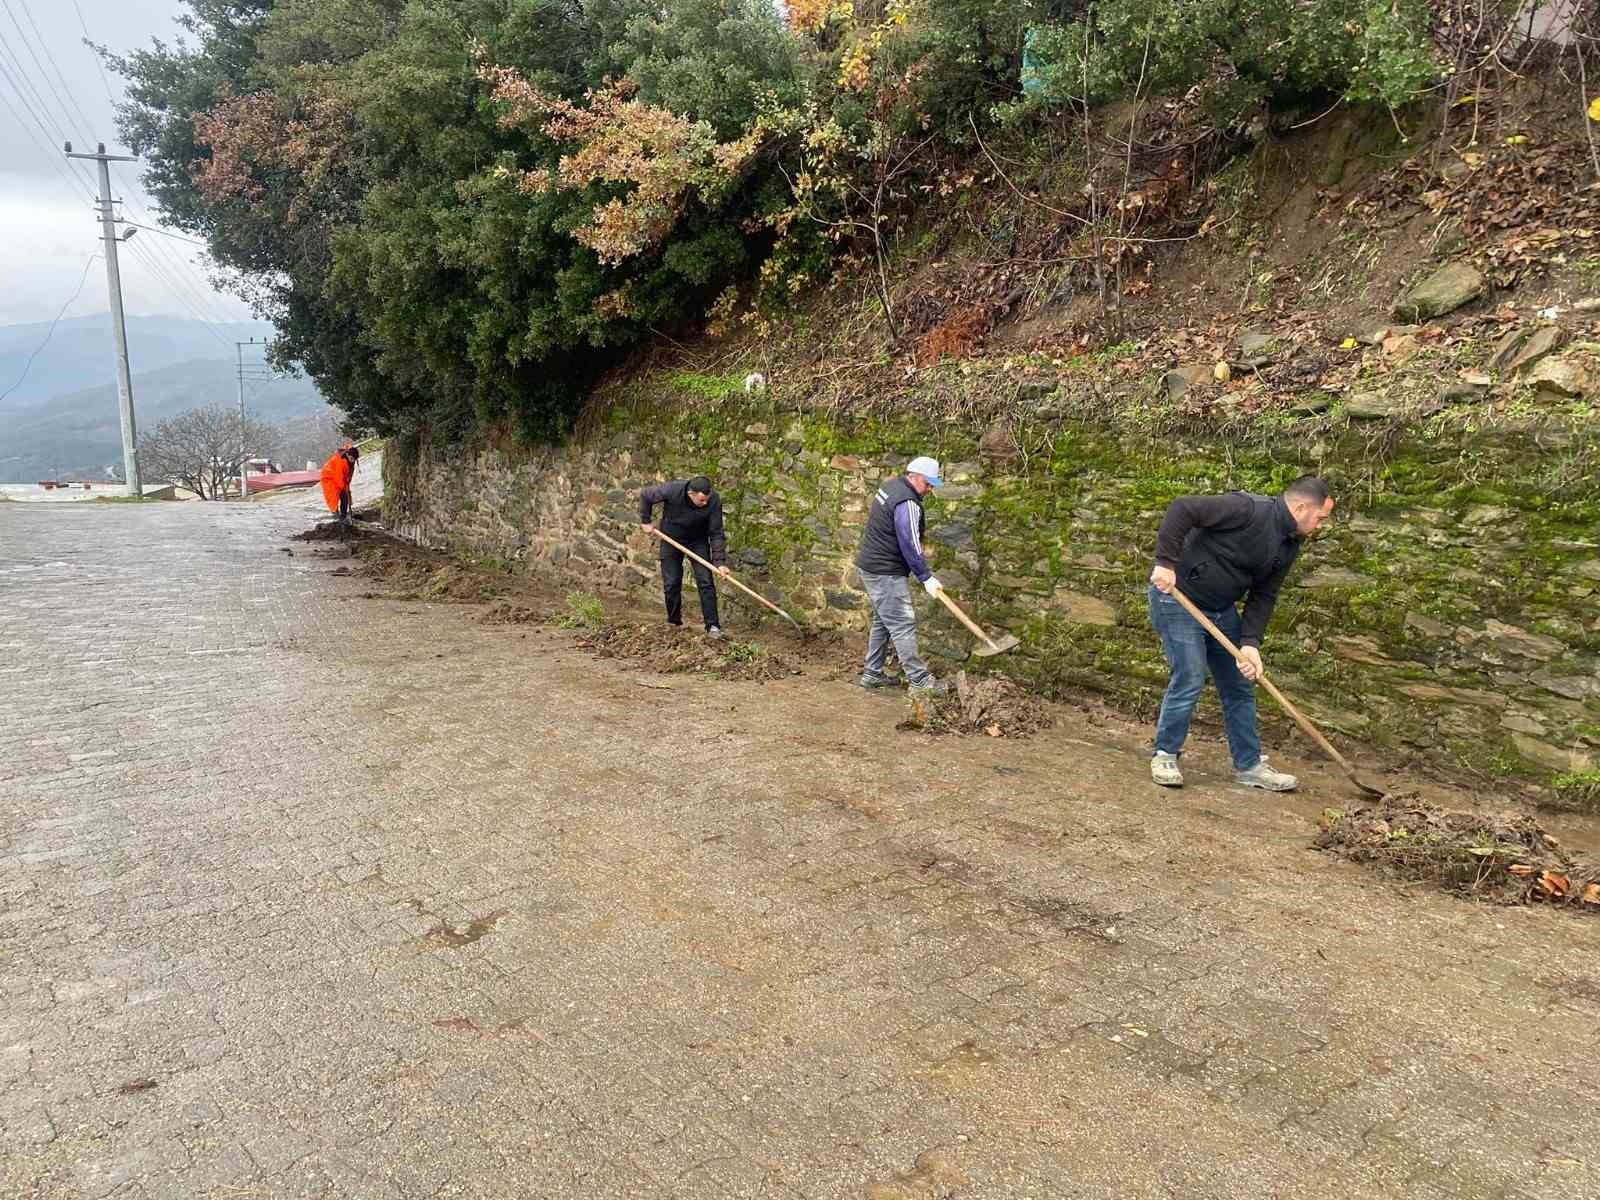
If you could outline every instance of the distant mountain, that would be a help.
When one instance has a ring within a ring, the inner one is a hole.
[[[7,414],[38,405],[66,393],[115,382],[115,365],[110,313],[62,320],[23,376],[29,358],[45,339],[49,323],[0,326],[0,393],[7,393],[21,377],[24,381],[0,403],[0,435],[4,432]],[[138,375],[198,359],[236,360],[235,341],[270,339],[274,329],[266,322],[243,322],[215,325],[178,317],[150,316],[126,319],[131,371]],[[247,360],[260,362],[261,351],[245,349]]]
[[[0,413],[0,481],[25,482],[60,475],[104,477],[106,465],[122,463],[119,403],[115,383],[103,383]],[[196,407],[238,404],[236,363],[211,358],[186,361],[135,374],[133,381],[136,421],[139,430],[149,430],[159,421]],[[324,427],[331,410],[314,384],[304,378],[246,382],[246,413],[253,419],[291,427],[297,436],[309,427]]]

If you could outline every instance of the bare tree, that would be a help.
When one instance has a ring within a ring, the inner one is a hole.
[[[307,415],[283,420],[276,427],[277,436],[273,444],[274,456],[289,470],[300,469],[307,461],[320,464],[335,446],[342,445],[346,435],[341,429],[341,414],[329,407]]]
[[[914,143],[907,137],[890,133],[881,121],[873,121],[866,146],[821,144],[802,153],[804,185],[785,170],[785,177],[798,198],[795,210],[839,239],[864,236],[872,246],[877,268],[875,282],[892,346],[900,343],[901,331],[895,316],[887,271],[889,253],[884,230],[894,204],[904,198],[894,185],[910,172],[919,154],[935,140],[932,135]]]
[[[231,482],[238,479],[243,455],[258,457],[270,453],[278,431],[273,426],[247,419],[242,425],[238,411],[223,406],[197,408],[161,422],[139,437],[139,456],[144,474],[187,488],[202,499],[221,499]]]

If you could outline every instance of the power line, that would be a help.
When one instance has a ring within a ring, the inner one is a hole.
[[[83,44],[88,47],[95,62],[108,100],[111,104],[114,112],[119,102],[112,96],[108,78],[105,72],[101,58],[92,41],[78,0],[72,0],[73,7],[78,18],[83,35]]]
[[[57,61],[51,51],[48,43],[40,31],[28,5],[28,0],[17,0],[40,47],[55,73],[64,93],[71,104],[74,111],[83,123],[81,132],[87,134],[94,124],[85,113],[72,88],[68,85]]]
[[[44,137],[44,145],[51,160],[61,167],[61,162],[49,147],[58,146],[67,139],[59,127],[53,130],[46,125],[46,117],[53,126],[54,120],[32,80],[0,32],[0,73],[11,86],[22,106]],[[92,181],[80,173],[75,163],[68,161],[66,166],[68,174],[78,179],[79,184],[92,194],[94,190]],[[38,109],[28,100],[30,90],[38,102]],[[44,111],[45,117],[40,117],[40,110]],[[8,60],[12,67],[6,66]]]
[[[44,81],[46,88],[55,100],[58,108],[65,119],[64,128],[70,127],[73,122],[65,104],[55,89],[36,52],[11,7],[9,0],[0,0],[0,7],[4,8],[17,32],[18,36]]]
[[[152,264],[157,267],[175,283],[189,299],[191,311],[211,328],[213,333],[223,345],[229,340],[216,331],[229,322],[218,314],[207,288],[194,282],[194,271],[180,272],[184,262],[183,257],[161,252],[166,249],[159,243],[153,243],[142,248]],[[174,269],[174,263],[181,269]]]
[[[64,181],[75,203],[81,203],[86,197],[76,193],[84,181],[74,172],[68,170],[50,147],[48,132],[43,143],[38,140],[38,136],[27,124],[5,93],[0,90],[0,102],[4,104],[19,126],[37,148],[42,146],[47,158],[60,180]],[[26,100],[13,81],[13,90],[17,90],[17,97],[27,109]],[[3,62],[0,62],[0,75],[11,81]]]
[[[129,244],[129,248],[176,301],[207,328],[222,346],[228,343],[215,326],[228,323],[225,317],[219,319],[209,285],[200,279],[192,264],[161,242]],[[0,32],[0,70],[44,139],[48,156],[63,179],[76,181],[92,193],[91,181],[81,175],[76,161],[67,159],[68,172],[62,172],[62,161],[48,149],[49,143],[68,140],[33,76],[26,69],[20,56]],[[73,120],[8,0],[0,0],[20,39],[69,127]],[[51,65],[71,96],[58,63],[40,32],[26,0],[17,0]],[[169,232],[134,199],[125,202],[152,223],[140,226],[162,236],[198,245],[204,244]],[[98,55],[93,55],[109,102],[117,106]],[[73,0],[87,41],[88,30],[80,8]],[[74,96],[72,103],[81,120],[88,120]],[[126,185],[119,174],[118,183],[128,190]]]
[[[229,323],[227,316],[219,314],[214,302],[214,291],[209,282],[202,278],[189,260],[178,254],[168,253],[170,249],[157,242],[151,249],[152,256],[161,258],[171,270],[174,277],[184,281],[201,302],[200,306],[213,321],[220,324]],[[205,243],[167,231],[160,219],[153,215],[133,196],[134,188],[130,187],[113,165],[113,174],[128,196],[125,205],[152,224],[138,226],[171,239],[205,247]],[[108,102],[115,111],[119,102],[114,98],[99,53],[92,53]],[[93,52],[94,48],[78,0],[73,0],[74,9],[78,17],[86,46]],[[27,0],[17,0],[26,11]]]
[[[47,346],[57,325],[66,311],[78,298],[86,281],[89,270],[95,261],[102,256],[93,253],[87,260],[78,284],[69,300],[63,305],[50,325],[44,338],[30,355],[17,381],[0,396],[0,401],[4,400],[25,382],[34,360]]]
[[[65,139],[59,127],[51,129],[39,114],[39,110],[43,109],[53,125],[54,119],[43,102],[42,97],[5,39],[4,34],[0,31],[0,71],[16,93],[30,117],[49,142],[59,143]],[[31,92],[32,100],[28,99]]]
[[[136,256],[155,279],[161,283],[171,297],[201,323],[212,337],[226,348],[228,342],[217,329],[216,324],[201,313],[194,300],[192,294],[186,295],[182,287],[152,255],[147,247],[138,242],[126,242],[126,246]]]
[[[210,290],[209,286],[198,280],[192,266],[179,256],[174,256],[157,242],[152,252],[140,254],[141,260],[149,260],[155,257],[160,257],[166,261],[175,278],[186,280],[185,286],[191,290],[191,295],[184,303],[203,323],[208,321],[216,323],[218,317],[217,310],[206,300]],[[10,0],[0,0],[0,6],[5,8],[12,21],[45,81],[46,86],[54,97],[63,114],[67,115],[65,105],[50,83],[49,79],[21,28],[11,7]],[[41,47],[65,86],[65,81],[59,66],[42,37],[27,5],[27,0],[17,0],[29,22],[38,36]],[[164,236],[186,241],[192,240],[169,233],[134,200],[130,200],[126,202],[131,205],[140,213],[148,217],[154,224],[143,227]],[[41,94],[33,80],[27,76],[21,65],[20,57],[16,61],[18,74],[26,80],[36,96],[40,97],[40,107],[49,115],[48,106],[44,105]],[[95,56],[97,65],[108,99],[115,108],[115,103],[110,94],[109,85],[97,55]],[[80,117],[86,121],[83,111],[74,98],[73,103]],[[81,10],[79,10],[80,25],[84,25],[84,31],[87,36],[87,29],[82,20]],[[127,185],[118,174],[116,179],[126,189]],[[69,165],[76,169],[76,164],[69,161]],[[39,122],[41,130],[45,129],[43,122]],[[3,36],[0,36],[0,44],[3,44]],[[218,335],[219,342],[225,340]],[[54,124],[54,119],[51,115],[51,123]],[[45,131],[48,139],[49,131]]]
[[[229,322],[215,320],[215,313],[205,307],[204,298],[193,286],[176,274],[153,254],[151,246],[136,244],[135,249],[142,263],[163,286],[171,297],[190,313],[222,347],[230,345],[220,329]]]
[[[192,263],[162,243],[154,243],[153,249],[173,270],[174,274],[185,278],[196,293],[203,297],[209,297],[213,291],[209,283],[199,276]],[[137,214],[159,225],[159,219],[152,214],[136,199],[130,199],[126,202]],[[222,324],[229,323],[226,317],[219,318],[216,309],[209,302],[206,307],[212,318]],[[119,174],[118,181],[127,190],[131,191]]]

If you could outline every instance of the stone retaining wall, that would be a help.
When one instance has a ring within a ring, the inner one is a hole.
[[[1600,550],[1590,442],[1548,427],[1465,431],[1452,435],[1396,430],[1386,439],[1327,418],[1244,446],[1168,439],[1053,417],[1045,397],[1028,418],[984,431],[908,420],[848,424],[733,397],[711,401],[647,379],[612,408],[605,427],[563,448],[522,451],[391,439],[386,467],[385,521],[418,541],[527,568],[541,564],[565,569],[580,586],[657,590],[656,549],[637,529],[637,489],[657,479],[706,472],[725,498],[731,564],[744,580],[819,624],[864,629],[864,603],[851,563],[871,489],[919,452],[945,460],[947,484],[929,506],[931,555],[937,573],[980,620],[1021,635],[1024,650],[988,663],[1055,695],[1091,688],[1139,715],[1153,714],[1166,674],[1147,621],[1144,584],[1159,516],[1172,495],[1237,487],[1273,491],[1304,469],[1324,469],[1341,487],[1334,523],[1301,557],[1270,628],[1264,655],[1278,684],[1334,730],[1450,767],[1535,779],[1594,770],[1600,750]],[[972,642],[936,605],[923,603],[929,650],[950,661],[962,658]],[[730,625],[757,618],[734,594],[727,602]]]

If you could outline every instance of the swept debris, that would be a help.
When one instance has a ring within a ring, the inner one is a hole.
[[[710,640],[694,629],[655,624],[607,624],[581,638],[577,644],[604,658],[623,658],[660,673],[697,672],[712,674],[724,679],[764,682],[802,673],[799,667],[784,656],[758,645],[730,640]]]
[[[498,596],[505,588],[498,581],[481,573],[453,564],[447,564],[432,572],[408,598],[439,602],[480,603]]]
[[[480,624],[495,625],[541,624],[549,618],[547,614],[528,606],[501,599],[490,606],[478,615],[477,619]]]
[[[356,550],[362,561],[361,572],[369,578],[397,589],[393,598],[452,603],[481,603],[502,595],[507,589],[507,577],[469,567],[388,538],[370,538]]]
[[[912,693],[909,716],[895,727],[900,730],[938,734],[947,733],[960,735],[981,734],[993,737],[1021,738],[1053,726],[1053,719],[1044,703],[1009,680],[999,677],[987,677],[970,683],[964,671],[957,674],[954,688],[940,697]]]
[[[1371,805],[1325,812],[1314,846],[1362,863],[1373,863],[1403,878],[1435,882],[1447,890],[1504,904],[1548,903],[1600,915],[1600,865],[1575,863],[1533,818],[1518,814],[1489,815],[1443,809],[1411,797],[1389,797]]]
[[[342,525],[335,520],[318,524],[298,534],[291,535],[291,540],[304,542],[327,541],[346,541],[356,539],[362,536],[360,530],[353,526]]]

